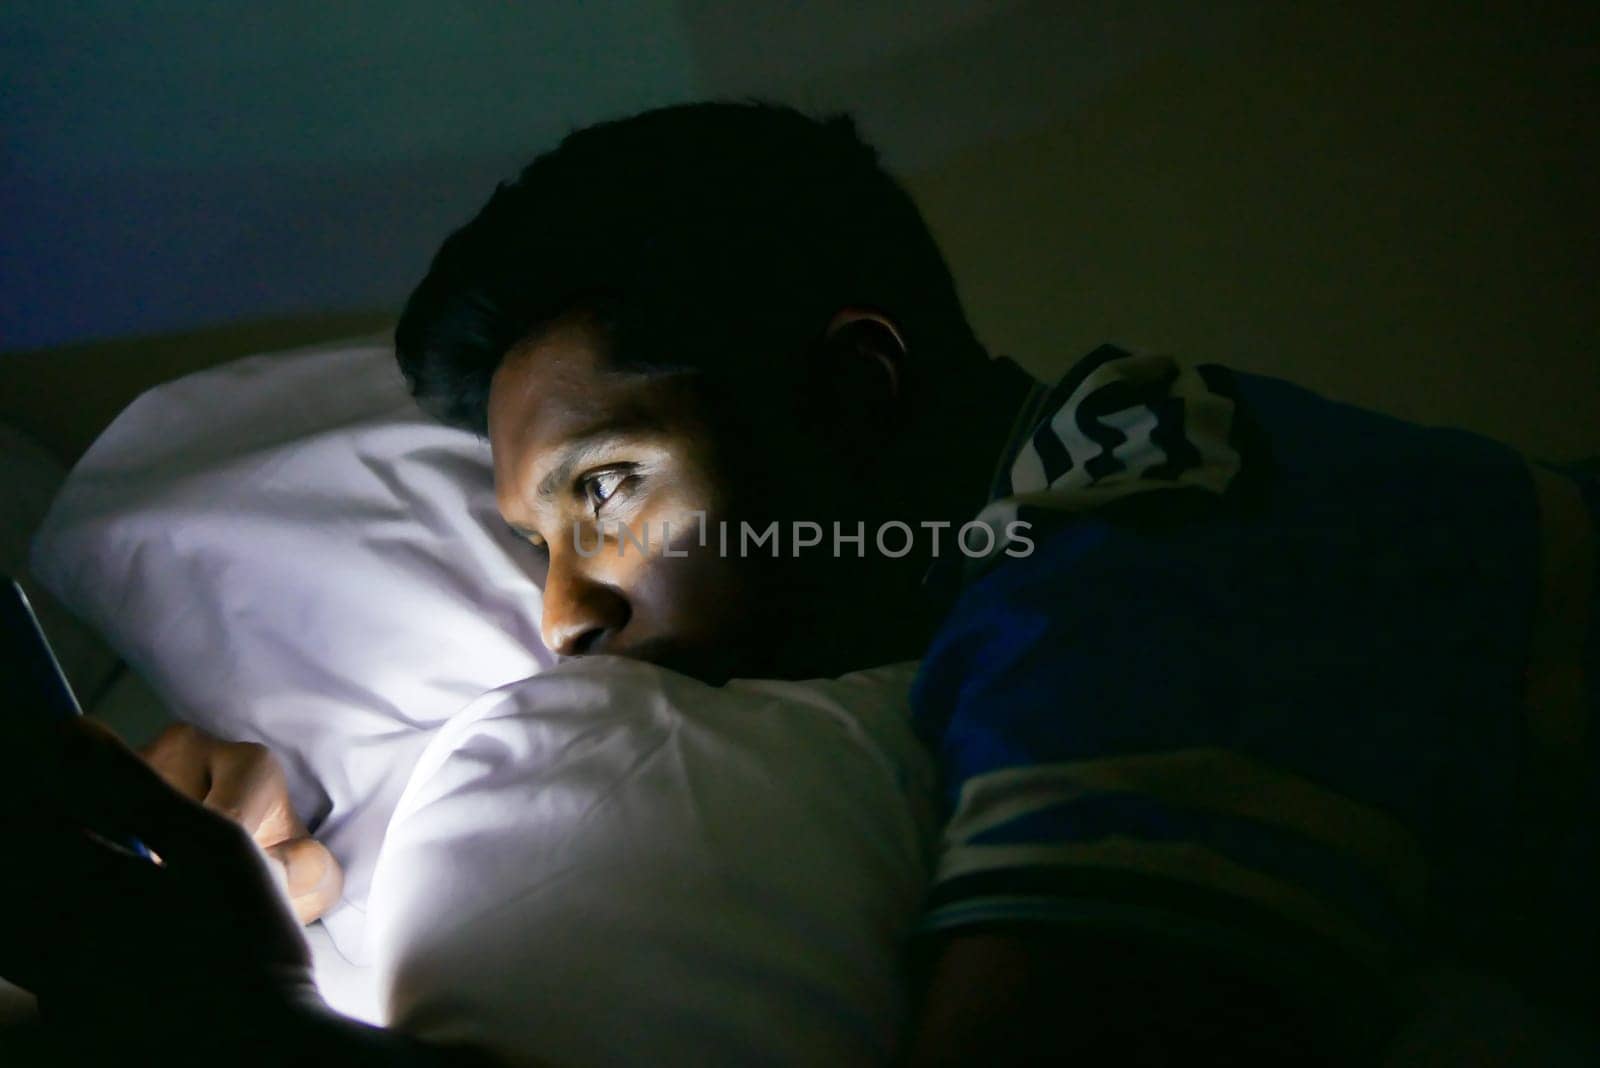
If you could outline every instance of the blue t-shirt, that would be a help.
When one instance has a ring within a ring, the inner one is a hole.
[[[933,931],[1018,921],[1144,932],[1245,954],[1278,968],[1334,954],[1383,972],[1435,954],[1505,963],[1555,950],[1594,961],[1596,768],[1597,670],[1596,485],[1531,465],[1510,449],[1469,433],[1426,428],[1328,401],[1283,382],[1104,347],[1029,400],[980,518],[1002,533],[1019,519],[1032,525],[1022,541],[1000,538],[988,559],[968,563],[962,591],[925,657],[912,697],[917,728],[939,756],[949,820],[924,926]]]

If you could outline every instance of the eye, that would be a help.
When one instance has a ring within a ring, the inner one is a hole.
[[[631,468],[613,468],[588,474],[579,480],[579,488],[594,511],[597,515],[604,506],[632,477]]]
[[[513,524],[508,524],[511,531],[515,536],[527,544],[538,554],[547,555],[549,547],[544,537],[529,529]]]

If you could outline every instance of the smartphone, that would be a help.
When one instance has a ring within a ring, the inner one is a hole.
[[[3,617],[4,669],[22,714],[43,714],[51,721],[65,719],[82,714],[82,710],[22,588],[15,580],[6,578],[4,592],[0,596],[0,613]]]
[[[12,759],[27,763],[29,752],[37,753],[50,742],[46,735],[52,723],[82,714],[82,709],[22,587],[13,579],[5,576],[0,596],[0,678],[6,681],[10,707],[0,718],[5,720],[2,737]],[[116,843],[146,858],[149,852],[137,840],[123,839]],[[15,770],[24,777],[30,769],[25,767]]]

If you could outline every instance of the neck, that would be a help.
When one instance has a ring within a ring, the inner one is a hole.
[[[1012,361],[1001,356],[979,367],[976,372],[954,383],[926,411],[915,434],[906,435],[919,455],[907,457],[906,468],[921,475],[914,494],[926,514],[918,518],[946,520],[958,526],[974,517],[984,504],[995,466],[1014,429],[1017,415],[1037,380]]]
[[[956,531],[982,508],[995,466],[1035,380],[1010,360],[998,359],[982,364],[926,399],[914,424],[905,428],[895,454],[874,466],[873,479],[894,484],[894,504],[881,509],[869,505],[847,518],[863,520],[868,531],[889,520],[900,520],[915,531],[915,551],[895,560],[878,555],[869,544],[864,556],[818,557],[783,571],[796,596],[772,598],[784,606],[785,619],[773,622],[774,629],[807,638],[782,652],[775,673],[790,677],[837,674],[848,670],[920,656],[943,611],[922,584],[932,563],[930,533],[921,526],[929,521],[950,524],[941,534],[941,559],[949,556]]]
[[[923,584],[933,563],[931,536],[920,524],[929,521],[948,523],[941,536],[940,559],[948,559],[960,527],[975,517],[985,503],[995,466],[1013,431],[1019,411],[1037,382],[1011,360],[999,359],[983,365],[928,406],[911,433],[905,434],[906,452],[892,467],[912,480],[894,513],[880,519],[900,519],[916,531],[916,551],[894,561],[871,555],[839,589],[848,590],[845,606],[832,607],[841,658],[857,660],[855,666],[919,657],[946,609]],[[892,606],[888,612],[862,611],[862,605]]]

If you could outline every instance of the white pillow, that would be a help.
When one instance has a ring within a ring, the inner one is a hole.
[[[261,740],[284,760],[295,804],[346,867],[346,902],[326,918],[340,950],[361,961],[361,910],[388,815],[432,729],[484,692],[535,673],[554,661],[538,640],[539,596],[531,551],[508,531],[495,510],[487,445],[473,435],[439,426],[416,411],[387,346],[366,341],[249,358],[157,387],[126,408],[72,472],[33,543],[32,568],[37,578],[100,632],[180,717],[226,738]]]
[[[554,660],[539,642],[535,557],[495,513],[488,447],[472,435],[440,427],[416,412],[385,345],[344,345],[243,360],[153,389],[124,411],[70,475],[33,545],[37,576],[100,631],[182,717],[224,737],[262,740],[284,759],[296,805],[347,867],[346,902],[326,918],[339,953],[358,963],[377,953],[398,1025],[424,1034],[475,1039],[502,1051],[592,1063],[869,1063],[888,1055],[904,1014],[899,944],[915,915],[927,871],[929,771],[906,720],[907,667],[811,683],[736,682],[718,690],[649,666],[601,657],[540,675]],[[318,978],[336,1008],[383,1020],[373,974],[318,952]]]
[[[442,727],[418,764],[390,828],[372,885],[369,935],[394,1024],[414,1034],[478,1044],[511,1062],[601,1065],[886,1064],[907,1020],[902,950],[925,887],[932,838],[931,765],[908,726],[907,693],[914,665],[898,665],[830,680],[799,683],[737,681],[719,689],[640,663],[602,657],[576,661],[489,695]]]

